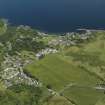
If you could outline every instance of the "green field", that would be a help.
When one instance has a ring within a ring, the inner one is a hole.
[[[71,101],[72,99],[73,103],[74,101],[76,105],[95,105],[97,102],[99,100],[104,96],[103,91],[96,90],[88,87],[83,87],[73,86],[71,87],[65,91],[64,90],[64,94],[63,92],[64,96],[70,98]]]
[[[101,34],[94,40],[89,43],[85,44],[81,47],[77,47],[77,46],[69,48],[70,49],[66,50],[65,55],[68,57],[72,57],[74,63],[78,63],[79,61],[79,65],[83,67],[89,71],[89,72],[93,73],[98,76],[104,80],[105,80],[105,43],[104,32],[101,36]]]
[[[61,96],[54,96],[47,101],[49,102],[42,104],[45,105],[74,105],[72,103],[65,98]]]
[[[50,84],[51,85],[53,89],[58,90],[63,89],[66,85],[71,83],[87,85],[87,86],[90,85],[94,85],[100,81],[100,79],[92,75],[91,75],[86,71],[78,67],[74,64],[72,63],[74,62],[68,62],[68,61],[64,59],[60,56],[56,54],[57,55],[50,55],[41,60],[30,65],[26,68],[28,72],[30,72],[41,81],[46,85]]]
[[[59,92],[61,90],[67,85],[71,83],[75,83],[77,85],[88,87],[93,87],[102,80],[96,76],[90,73],[81,68],[80,68],[71,61],[65,60],[65,58],[60,58],[62,57],[56,54],[57,55],[50,55],[39,61],[34,63],[34,64],[28,66],[27,69],[30,72],[35,76],[41,80],[45,85],[49,84],[53,87],[52,88]],[[96,102],[102,97],[104,96],[103,91],[99,91],[89,88],[71,87],[71,88],[64,91],[64,96],[71,100],[72,100],[79,105],[95,105]]]
[[[72,101],[77,105],[104,105],[102,101],[101,102],[102,98],[104,100],[105,98],[102,96],[104,96],[103,91],[99,91],[92,88],[93,87],[95,87],[97,83],[102,83],[103,80],[104,82],[105,74],[105,38],[103,38],[103,34],[94,39],[94,40],[89,42],[89,43],[82,44],[79,46],[73,46],[69,48],[64,49],[63,51],[57,54],[51,54],[38,61],[36,61],[32,64],[27,66],[25,69],[25,70],[29,72],[34,76],[38,78],[44,85],[51,85],[52,89],[57,91],[58,92],[62,90],[69,84],[74,84],[77,86],[73,86],[63,92],[63,94],[66,98],[71,100]],[[83,86],[84,87],[79,87],[79,86]]]
[[[95,105],[105,105],[105,95],[99,100],[98,101]]]

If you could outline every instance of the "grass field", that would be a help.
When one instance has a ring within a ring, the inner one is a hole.
[[[73,101],[74,101],[76,105],[95,105],[97,102],[99,100],[104,96],[103,91],[99,91],[91,88],[80,87],[76,87],[74,86],[72,87],[71,87],[68,89],[63,93],[65,97],[71,98],[69,99]]]
[[[33,74],[35,76],[41,80],[45,85],[50,84],[54,90],[59,91],[63,89],[67,84],[74,83],[77,85],[82,85],[87,87],[89,86],[93,87],[94,86],[99,82],[102,81],[99,78],[80,68],[74,64],[73,63],[72,61],[65,60],[65,58],[61,58],[61,56],[57,55],[50,55],[39,61],[34,63],[34,64],[27,66],[27,70]],[[69,98],[75,102],[78,104],[76,105],[94,105],[97,100],[102,96],[103,96],[103,92],[101,92],[88,88],[84,88],[72,87],[72,88],[65,90],[63,94],[64,94],[64,96]],[[51,102],[51,105],[53,105],[53,102]],[[61,103],[60,105],[62,105]]]
[[[40,79],[45,85],[51,84],[50,85],[54,88],[52,89],[59,90],[63,88],[68,84],[73,83],[79,84],[90,85],[94,85],[100,81],[100,79],[96,77],[89,74],[89,73],[73,64],[73,62],[69,62],[64,59],[60,56],[56,54],[57,55],[50,55],[39,61],[32,64],[28,66],[27,67],[27,71],[31,72],[32,74],[33,75]]]
[[[98,101],[95,105],[105,105],[105,95],[99,100]]]
[[[61,96],[54,96],[47,101],[49,102],[42,104],[45,105],[74,105],[65,98]]]
[[[74,63],[79,62],[81,66],[82,66],[88,70],[89,72],[93,72],[94,73],[98,76],[104,80],[105,80],[105,38],[103,37],[104,33],[103,35],[99,35],[95,40],[89,43],[85,44],[81,47],[77,47],[77,46],[69,48],[69,49],[65,51],[65,55],[68,57],[72,57]]]
[[[80,46],[73,46],[64,50],[64,51],[57,54],[51,54],[38,61],[36,61],[32,64],[27,66],[25,69],[25,70],[29,72],[36,77],[46,85],[50,84],[52,88],[58,92],[63,89],[69,84],[75,84],[78,86],[73,86],[63,92],[63,95],[68,99],[72,100],[77,105],[103,105],[104,101],[101,101],[105,99],[104,96],[103,91],[99,91],[88,87],[92,87],[96,86],[97,83],[100,83],[105,80],[105,38],[103,38],[103,34],[102,34],[92,41],[91,41],[88,43],[83,44]],[[84,87],[78,87],[82,85]]]

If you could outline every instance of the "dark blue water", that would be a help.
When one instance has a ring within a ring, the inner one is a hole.
[[[0,0],[0,17],[8,19],[10,23],[12,23],[15,25],[23,24],[25,25],[29,25],[43,31],[52,32],[66,32],[75,31],[75,29],[80,28],[94,28],[92,29],[101,28],[101,29],[105,28],[105,0]]]

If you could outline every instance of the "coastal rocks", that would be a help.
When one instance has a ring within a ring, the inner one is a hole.
[[[20,29],[27,30],[25,31],[32,29],[30,28],[32,27],[28,26],[21,25],[17,27],[16,31],[22,30]]]
[[[48,36],[48,34],[43,32],[37,31],[39,32],[37,32],[39,36]]]

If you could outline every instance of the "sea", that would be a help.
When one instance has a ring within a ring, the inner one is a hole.
[[[73,32],[77,30],[78,29],[86,28],[91,29],[105,29],[105,0],[0,0],[0,18],[3,18],[8,19],[9,23],[12,25],[28,25],[34,28],[44,32],[54,33],[58,33]]]

